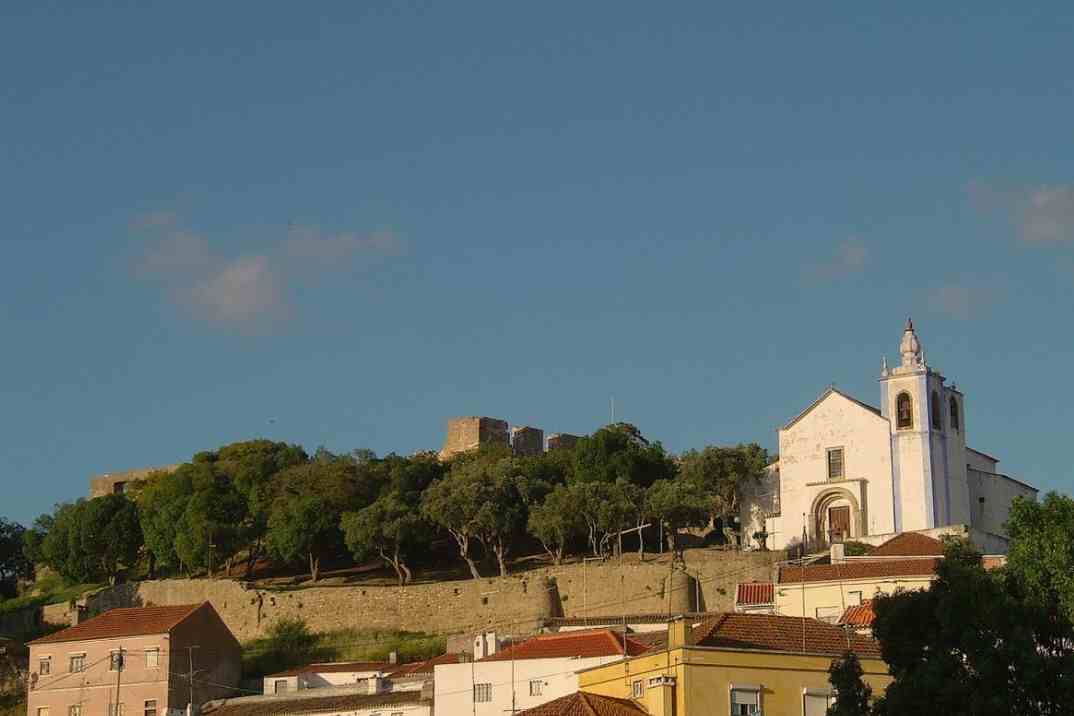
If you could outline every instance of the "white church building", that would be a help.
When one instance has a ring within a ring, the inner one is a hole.
[[[999,472],[997,458],[967,446],[966,396],[925,361],[924,350],[909,320],[900,343],[901,364],[891,368],[882,360],[879,407],[862,402],[830,386],[811,405],[778,430],[779,458],[763,481],[748,492],[740,504],[743,542],[756,544],[754,532],[767,532],[769,547],[780,549],[803,543],[813,548],[848,539],[876,543],[898,532],[930,530],[940,534],[960,526],[987,552],[1006,552],[1005,524],[1014,497],[1035,498],[1037,489]]]

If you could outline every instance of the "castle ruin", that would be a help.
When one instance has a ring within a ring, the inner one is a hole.
[[[563,433],[555,433],[549,436],[546,449],[544,433],[542,429],[530,426],[522,426],[510,427],[507,421],[496,418],[480,416],[466,416],[449,418],[444,444],[439,453],[440,460],[447,460],[458,454],[491,445],[499,445],[511,448],[513,453],[518,456],[537,456],[548,450],[572,447],[579,440],[579,436]]]

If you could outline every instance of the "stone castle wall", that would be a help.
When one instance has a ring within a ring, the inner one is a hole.
[[[416,584],[405,587],[347,585],[281,590],[256,589],[231,580],[161,580],[121,585],[100,591],[86,599],[86,617],[117,607],[148,605],[174,605],[210,601],[240,641],[263,636],[274,621],[284,617],[302,617],[313,631],[359,628],[399,629],[452,635],[492,628],[507,633],[532,633],[544,618],[555,616],[600,616],[608,614],[732,610],[736,583],[744,581],[772,579],[772,564],[783,553],[769,552],[736,553],[701,549],[687,552],[688,574],[670,572],[666,554],[663,560],[620,566],[614,561],[543,568],[501,578]]]
[[[151,474],[158,471],[168,473],[175,472],[180,465],[168,465],[166,466],[141,468],[112,473],[106,473],[92,477],[90,481],[89,497],[94,498],[116,493],[124,493],[131,483],[143,481]]]
[[[449,418],[444,445],[440,453],[441,459],[447,459],[458,453],[469,451],[485,445],[497,444],[507,446],[509,442],[508,435],[508,422],[494,418],[473,416]]]
[[[544,451],[544,434],[542,429],[526,426],[516,427],[511,429],[511,445],[513,454],[520,456],[534,456],[541,455]]]

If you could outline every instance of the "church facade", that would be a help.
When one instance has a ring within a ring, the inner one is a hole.
[[[956,526],[968,527],[991,551],[1001,550],[1006,542],[1005,523],[1014,497],[1036,498],[1035,488],[999,472],[997,459],[966,445],[965,395],[925,361],[924,350],[910,320],[900,341],[900,363],[890,369],[885,358],[881,366],[879,406],[870,405],[831,387],[778,431],[780,460],[769,468],[768,476],[746,494],[740,506],[743,541],[756,543],[753,534],[767,532],[769,547],[782,548],[804,543],[811,548],[839,542]]]

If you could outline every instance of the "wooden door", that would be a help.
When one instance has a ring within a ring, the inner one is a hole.
[[[829,508],[829,529],[830,541],[835,542],[840,542],[850,536],[850,510],[849,505]]]

